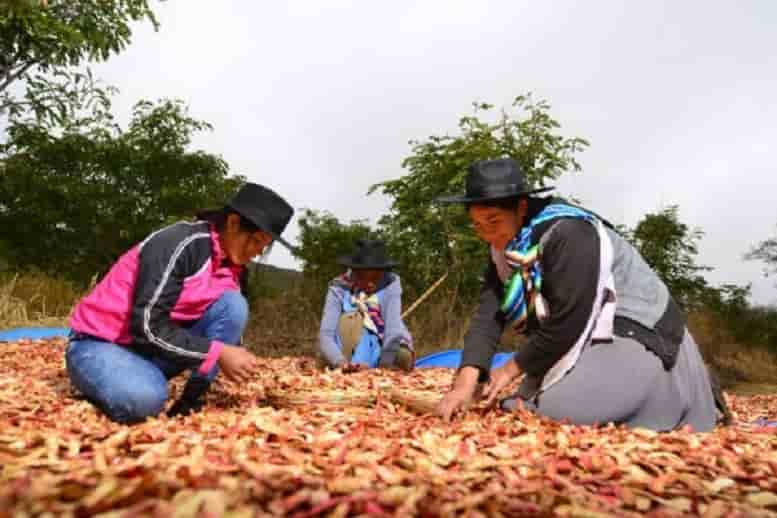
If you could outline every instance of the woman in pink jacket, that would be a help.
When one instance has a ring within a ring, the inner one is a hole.
[[[223,209],[200,214],[200,221],[177,223],[156,231],[124,254],[94,289],[76,307],[70,325],[72,330],[66,356],[67,371],[75,388],[113,420],[126,423],[137,422],[161,412],[168,398],[168,380],[186,370],[192,371],[181,397],[171,408],[167,415],[186,415],[202,406],[202,396],[221,369],[231,380],[244,381],[255,367],[256,357],[238,345],[248,317],[247,303],[240,290],[240,279],[245,265],[258,255],[266,255],[275,240],[291,248],[280,236],[293,214],[293,208],[280,196],[264,186],[249,183],[243,186]]]

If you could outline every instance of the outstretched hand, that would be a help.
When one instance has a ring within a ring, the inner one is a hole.
[[[484,397],[486,397],[486,406],[490,406],[494,404],[502,390],[520,375],[520,369],[514,359],[511,359],[503,365],[490,371],[490,380],[486,386],[484,392]]]
[[[452,387],[443,397],[437,406],[436,413],[449,423],[455,414],[465,411],[474,401],[478,384],[479,370],[475,367],[463,367],[457,374]]]
[[[251,376],[258,367],[257,357],[252,353],[242,347],[231,345],[224,345],[218,360],[219,366],[228,379],[241,383],[245,383],[249,381]]]

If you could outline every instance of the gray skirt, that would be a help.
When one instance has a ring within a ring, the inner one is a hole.
[[[675,366],[669,371],[665,370],[659,358],[634,339],[615,336],[612,343],[602,343],[585,349],[572,370],[558,382],[545,391],[537,394],[538,379],[525,377],[516,396],[502,401],[502,409],[513,410],[520,400],[527,409],[557,420],[566,419],[575,424],[589,425],[613,423],[662,431],[668,431],[687,425],[700,432],[712,430],[716,423],[716,408],[708,372],[693,337],[686,331]]]

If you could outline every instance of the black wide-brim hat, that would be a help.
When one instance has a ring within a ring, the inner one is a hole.
[[[529,188],[525,175],[516,161],[509,158],[500,159],[476,161],[468,167],[468,173],[465,182],[465,193],[461,195],[448,195],[435,198],[438,203],[471,203],[482,202],[526,196],[552,190],[553,186],[534,189]]]
[[[356,241],[352,255],[341,256],[337,259],[338,264],[354,269],[388,269],[398,265],[399,263],[391,258],[387,257],[384,242],[377,240],[367,240],[361,239]]]
[[[281,235],[294,214],[294,209],[285,199],[272,190],[262,185],[246,182],[227,204],[228,207],[234,210],[247,220],[256,225],[259,229],[268,233],[276,240],[292,252],[296,251],[295,247],[282,238]]]

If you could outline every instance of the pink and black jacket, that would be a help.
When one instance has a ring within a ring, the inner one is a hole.
[[[176,361],[200,365],[200,372],[208,372],[217,361],[224,344],[218,341],[190,334],[186,329],[200,319],[210,305],[226,291],[232,290],[239,291],[243,267],[231,264],[221,250],[218,234],[208,222],[179,222],[155,232],[123,255],[88,296],[82,299],[75,309],[70,322],[73,332],[136,348],[140,354],[163,357]]]

